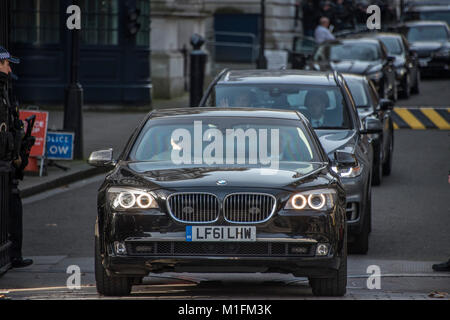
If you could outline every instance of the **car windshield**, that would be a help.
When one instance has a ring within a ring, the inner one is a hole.
[[[375,61],[380,59],[379,49],[377,45],[373,43],[363,43],[351,42],[353,43],[331,44],[325,45],[320,47],[316,52],[314,59],[317,61],[323,60],[336,61],[350,60],[352,61],[356,60],[361,61]]]
[[[220,166],[240,166],[273,167],[274,162],[279,163],[310,163],[322,162],[320,154],[315,148],[308,131],[300,120],[290,120],[266,118],[212,117],[182,118],[175,119],[149,120],[145,125],[134,145],[129,156],[129,160],[151,162],[174,166],[210,165],[215,167]]]
[[[414,27],[410,27],[407,33],[407,37],[408,41],[412,42],[419,41],[448,41],[449,36],[447,30],[444,26],[416,26]]]
[[[344,98],[339,88],[334,86],[317,86],[294,84],[260,84],[226,85],[220,84],[215,86],[207,102],[208,105],[214,107],[239,107],[258,108],[281,109],[298,111],[302,113],[307,117],[314,128],[319,129],[352,129],[352,126]]]
[[[380,38],[380,39],[384,44],[386,47],[389,55],[401,55],[403,51],[401,43],[399,39],[397,38],[389,37],[385,37],[387,38]]]
[[[355,79],[349,79],[345,78],[346,82],[349,88],[356,105],[359,108],[366,108],[369,106],[369,102],[363,82],[359,80]]]

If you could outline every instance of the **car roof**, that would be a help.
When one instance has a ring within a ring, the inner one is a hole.
[[[421,20],[417,21],[412,21],[406,22],[398,27],[405,27],[422,26],[435,26],[433,25],[440,26],[444,26],[448,27],[447,23],[444,21],[428,21]]]
[[[327,42],[323,44],[333,44],[352,43],[359,43],[363,42],[370,43],[379,44],[380,42],[379,40],[373,37],[367,36],[367,32],[366,34],[353,34],[347,37],[340,39]]]
[[[401,38],[402,36],[402,35],[398,33],[388,32],[376,32],[374,33],[370,33],[364,34],[365,36],[370,37],[379,38],[377,37],[390,38]]]
[[[412,6],[407,8],[406,11],[409,12],[417,12],[436,11],[445,11],[450,10],[450,4],[441,4],[439,5],[412,5]]]
[[[223,84],[230,85],[237,84],[241,85],[246,83],[251,84],[264,84],[268,83],[275,84],[279,83],[286,84],[290,83],[295,84],[321,85],[328,86],[339,86],[336,82],[332,71],[325,71],[321,72],[317,71],[293,70],[229,70],[224,73],[217,83],[218,85]]]
[[[363,81],[367,80],[367,77],[363,75],[352,74],[346,73],[342,73],[342,77],[343,76],[345,80],[356,80]]]
[[[202,107],[196,108],[187,108],[165,109],[160,109],[150,112],[149,117],[150,119],[185,118],[217,117],[228,117],[251,118],[266,118],[275,119],[296,120],[300,120],[301,118],[296,111],[290,110],[247,108],[239,108],[235,107],[231,108],[222,108],[216,107],[212,108]]]

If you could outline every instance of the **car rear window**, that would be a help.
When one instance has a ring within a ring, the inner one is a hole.
[[[262,108],[292,110],[301,112],[308,118],[314,128],[341,129],[353,129],[345,100],[339,88],[334,86],[318,86],[294,84],[241,84],[237,85],[219,84],[214,87],[206,104],[212,107],[229,107]]]

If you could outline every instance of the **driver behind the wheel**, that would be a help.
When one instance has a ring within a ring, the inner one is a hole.
[[[315,128],[326,126],[328,125],[328,120],[326,116],[326,110],[329,105],[329,100],[328,96],[325,91],[317,90],[311,90],[306,94],[305,101],[305,106],[307,109],[306,117],[310,120],[312,126]]]

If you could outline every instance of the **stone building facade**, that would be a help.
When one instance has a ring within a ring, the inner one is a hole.
[[[248,35],[259,45],[259,21],[262,0],[151,0],[151,47],[152,51],[151,62],[153,90],[153,98],[170,98],[182,95],[185,89],[186,62],[182,51],[183,47],[190,50],[189,38],[192,34],[197,33],[208,39],[205,48],[210,53],[207,72],[211,77],[217,70],[214,66],[217,55],[213,55],[211,51],[217,50],[217,34],[221,34],[225,46],[234,41],[240,41]],[[265,35],[266,49],[289,50],[292,46],[294,36],[301,33],[301,23],[296,23],[296,4],[299,0],[266,0],[265,21],[266,30]],[[227,48],[232,51],[224,51],[231,61],[221,62],[221,65],[233,65],[233,58],[239,58],[240,53],[239,48],[231,45]],[[252,60],[242,66],[252,67]],[[253,53],[258,49],[255,46]]]

